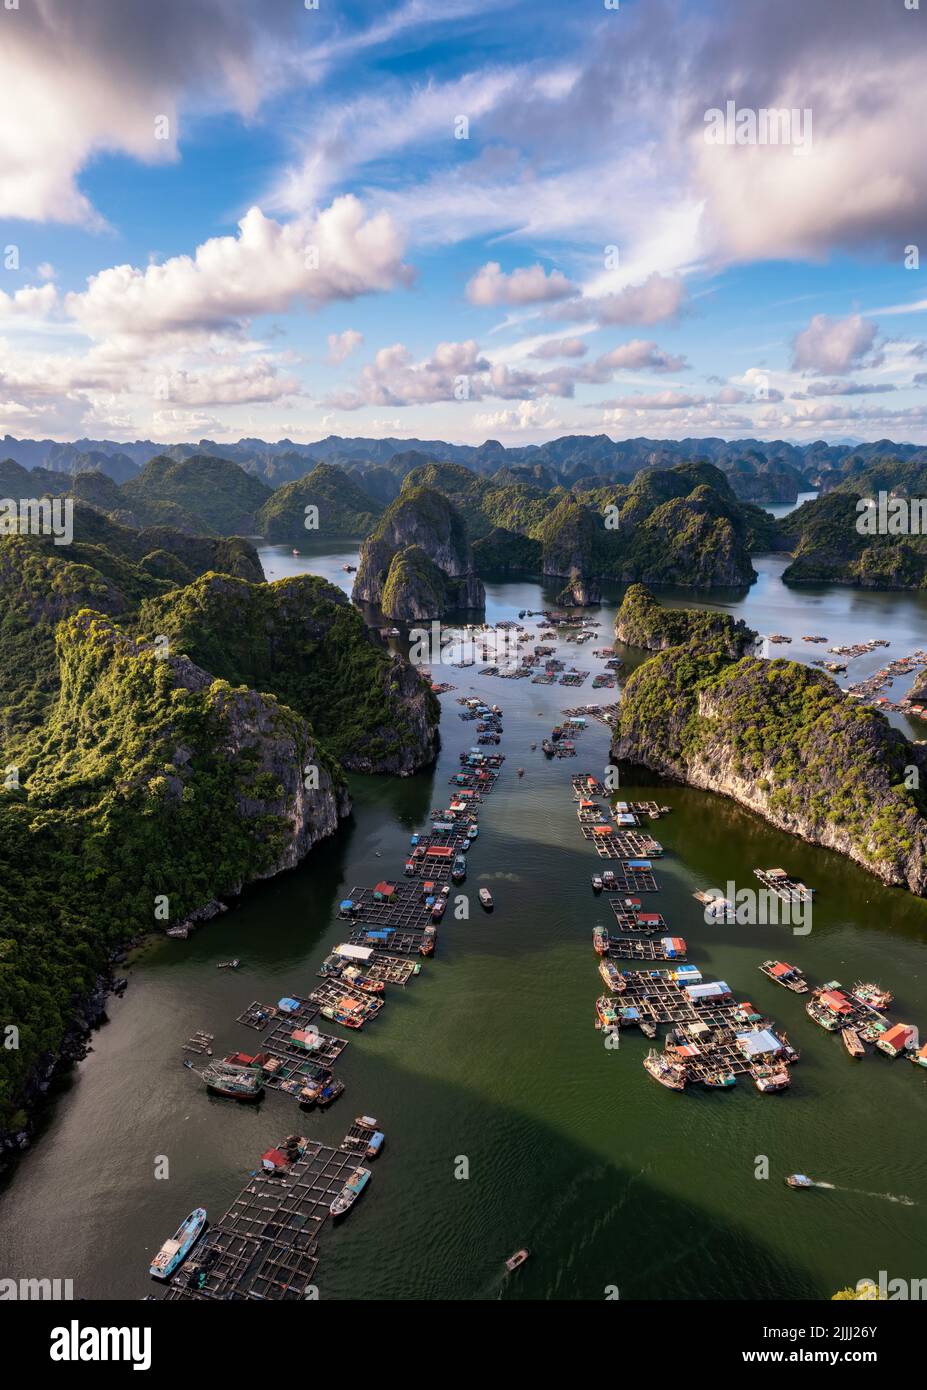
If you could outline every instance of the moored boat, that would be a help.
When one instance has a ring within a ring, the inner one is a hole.
[[[206,1224],[207,1214],[205,1208],[196,1208],[181,1225],[173,1237],[166,1240],[152,1262],[149,1271],[153,1277],[163,1280],[168,1280],[182,1263],[202,1233]]]
[[[702,1083],[706,1088],[723,1089],[731,1088],[736,1085],[736,1075],[732,1072],[718,1071],[706,1074],[702,1079]]]
[[[854,997],[870,1007],[878,1010],[886,1008],[893,1002],[894,997],[893,993],[871,982],[858,982],[853,987],[851,992]]]
[[[652,1048],[644,1060],[643,1065],[650,1075],[662,1085],[670,1089],[680,1091],[684,1090],[686,1082],[685,1068]]]
[[[763,1093],[773,1093],[786,1090],[792,1082],[787,1069],[783,1064],[772,1063],[757,1065],[751,1068],[756,1088]]]
[[[344,1215],[354,1204],[368,1183],[371,1176],[370,1170],[363,1167],[357,1167],[340,1192],[331,1204],[330,1209],[331,1215],[336,1218]]]
[[[607,996],[600,996],[596,1002],[596,1011],[598,1019],[598,1026],[609,1030],[616,1029],[619,1025],[619,1018],[613,1002]]]
[[[859,1058],[865,1055],[865,1046],[859,1035],[855,1029],[851,1027],[844,1027],[841,1031],[841,1038],[848,1053],[851,1057]]]
[[[602,877],[598,874],[593,874],[591,879],[593,891],[596,892],[601,892],[603,888],[603,882]]]
[[[617,993],[626,990],[627,984],[621,972],[615,963],[607,958],[602,958],[599,963],[598,970],[601,978],[610,990]]]
[[[462,882],[466,878],[467,868],[466,858],[461,854],[458,854],[454,859],[451,872],[452,881],[456,883]]]
[[[593,943],[594,949],[598,955],[602,956],[608,954],[610,946],[609,935],[607,929],[599,925],[594,928],[593,935]]]
[[[201,1074],[209,1092],[220,1097],[231,1098],[241,1101],[256,1101],[263,1095],[263,1071],[259,1068],[238,1065],[221,1061],[213,1061]]]
[[[759,967],[764,974],[778,984],[796,993],[807,993],[809,985],[799,969],[785,962],[771,960],[767,960]]]

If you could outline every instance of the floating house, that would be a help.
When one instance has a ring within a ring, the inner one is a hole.
[[[756,1058],[777,1055],[783,1050],[783,1045],[776,1035],[769,1029],[760,1029],[736,1035],[738,1045],[745,1056],[751,1060]]]
[[[896,1024],[887,1031],[878,1041],[876,1045],[879,1049],[891,1056],[896,1057],[907,1051],[916,1049],[918,1045],[918,1030],[916,1026],[904,1024]]]

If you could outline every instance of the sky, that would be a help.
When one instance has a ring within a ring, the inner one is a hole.
[[[332,434],[528,444],[563,435],[927,441],[927,0],[866,0],[383,0],[1,0],[0,5],[0,435],[174,441],[289,438],[304,443]]]

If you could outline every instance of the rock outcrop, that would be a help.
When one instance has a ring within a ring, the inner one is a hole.
[[[623,696],[619,731],[611,755],[699,788],[725,794],[787,832],[848,856],[888,884],[902,885],[922,896],[927,890],[927,808],[917,785],[927,774],[927,753],[890,726],[882,715],[847,698],[825,674],[794,662],[746,657],[731,664],[720,645],[694,643],[670,648],[644,663],[629,679]]]
[[[475,570],[465,522],[451,502],[436,490],[423,486],[404,489],[384,514],[372,535],[363,544],[353,592],[354,601],[377,606],[387,617],[409,621],[440,618],[451,610],[483,609],[486,593]]]
[[[693,641],[709,644],[718,644],[729,658],[736,659],[750,651],[758,640],[757,634],[741,620],[735,620],[725,614],[696,609],[671,609],[663,607],[645,585],[633,584],[627,589],[616,617],[615,636],[619,642],[647,650],[658,651]]]
[[[166,636],[172,652],[183,652],[202,668],[233,683],[267,691],[308,720],[326,748],[349,770],[408,775],[433,761],[437,748],[438,703],[426,681],[403,659],[387,650],[339,588],[316,576],[301,575],[267,584],[252,584],[220,574],[207,574],[192,584],[142,605],[138,628],[150,638]]]

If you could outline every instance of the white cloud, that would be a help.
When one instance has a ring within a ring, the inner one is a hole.
[[[601,355],[595,363],[596,368],[614,370],[634,370],[647,369],[662,372],[677,372],[685,369],[688,364],[683,356],[675,356],[665,353],[651,340],[634,339]]]
[[[687,291],[681,276],[664,276],[654,271],[642,284],[628,286],[617,293],[603,296],[592,301],[584,299],[578,307],[578,313],[591,312],[601,325],[636,325],[647,326],[677,318],[687,297]]]
[[[87,291],[66,296],[66,310],[92,338],[230,330],[255,315],[282,312],[298,303],[311,307],[407,283],[410,274],[401,262],[401,240],[390,218],[383,213],[367,218],[359,199],[346,194],[313,218],[282,225],[254,207],[239,221],[239,236],[216,237],[200,245],[193,256],[177,256],[142,270],[129,265],[116,266],[89,278]]]
[[[333,333],[328,335],[328,359],[334,363],[341,363],[364,342],[363,334],[355,330],[348,329],[340,333]]]
[[[26,286],[16,290],[11,296],[0,290],[0,318],[20,316],[36,319],[43,318],[50,314],[57,304],[57,290],[53,284],[47,283],[39,287]]]
[[[67,0],[31,0],[4,14],[0,71],[0,217],[100,225],[101,220],[76,181],[83,166],[100,151],[116,151],[151,164],[175,158],[181,108],[254,112],[263,93],[277,85],[284,70],[282,35],[294,22],[295,14],[274,6],[255,7],[246,0],[96,0],[91,4],[74,4]],[[158,138],[157,117],[167,118],[159,132],[168,138]]]
[[[793,369],[821,373],[844,374],[865,363],[872,364],[879,360],[872,352],[877,332],[876,325],[858,314],[836,320],[823,313],[813,317],[806,328],[796,335],[793,341]]]
[[[532,350],[528,355],[533,358],[544,360],[563,358],[578,358],[584,356],[588,350],[587,345],[578,337],[548,339]]]
[[[560,300],[575,294],[577,287],[558,270],[546,272],[540,264],[515,270],[508,274],[502,272],[499,262],[487,262],[467,284],[467,297],[472,304],[480,306],[520,306]]]

